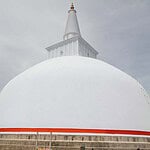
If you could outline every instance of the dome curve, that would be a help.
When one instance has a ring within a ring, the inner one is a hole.
[[[0,95],[0,127],[49,127],[80,128],[96,128],[121,129],[150,130],[150,107],[148,103],[149,98],[147,97],[146,93],[138,82],[128,75],[112,66],[99,60],[77,56],[67,56],[65,57],[61,57],[45,61],[31,68],[19,75],[8,83],[6,87],[2,91]]]

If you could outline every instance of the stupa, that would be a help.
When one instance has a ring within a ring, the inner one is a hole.
[[[73,4],[68,12],[68,18],[64,36],[62,41],[47,48],[49,59],[32,67],[14,78],[5,86],[0,95],[0,132],[52,132],[50,133],[60,132],[66,134],[72,133],[73,134],[79,134],[79,139],[83,133],[90,135],[95,134],[107,134],[111,136],[115,134],[121,136],[129,135],[136,136],[142,136],[148,146],[150,149],[149,138],[144,138],[146,136],[150,136],[150,100],[148,95],[142,86],[135,79],[118,69],[102,61],[97,59],[98,52],[85,40],[82,38],[76,14],[76,11]],[[25,136],[27,138],[29,134]]]

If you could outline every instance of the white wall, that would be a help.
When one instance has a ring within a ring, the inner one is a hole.
[[[95,50],[86,42],[78,38],[77,38],[74,40],[63,41],[55,45],[54,46],[54,47],[47,51],[50,53],[48,54],[49,58],[52,58],[64,56],[74,56],[78,55],[88,57],[96,58],[97,54]]]

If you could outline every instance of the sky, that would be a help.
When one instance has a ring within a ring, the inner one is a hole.
[[[116,67],[130,75],[140,82],[150,95],[150,0],[74,0],[76,11],[77,9],[77,14],[82,37],[92,45],[99,53],[98,58]],[[0,90],[12,79],[17,75],[36,64],[47,59],[47,53],[45,49],[47,47],[62,40],[64,34],[65,26],[67,19],[67,14],[69,7],[71,1],[67,0],[0,0]]]

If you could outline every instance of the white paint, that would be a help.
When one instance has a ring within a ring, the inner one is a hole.
[[[64,40],[66,40],[77,36],[81,36],[78,22],[76,14],[76,10],[72,9],[71,8],[68,12],[68,18],[65,31]]]
[[[49,58],[52,58],[64,56],[82,56],[96,58],[98,54],[98,52],[89,44],[81,37],[80,31],[76,14],[76,10],[74,10],[74,8],[73,4],[68,12],[68,18],[66,27],[65,31],[64,40],[45,49],[47,49],[49,53]]]
[[[128,75],[112,66],[102,61],[90,58],[78,56],[67,56],[48,60],[41,63],[31,68],[18,76],[8,83],[0,95],[0,127],[55,127],[78,128],[92,128],[123,129],[150,130],[150,105],[148,104],[149,98],[143,87],[138,82]]]
[[[49,54],[49,58],[52,58],[64,56],[75,56],[73,55],[78,56],[76,55],[82,56],[94,58],[96,58],[98,54],[98,52],[89,44],[81,37],[79,36],[75,36],[77,37],[74,37],[70,39],[63,41],[62,41],[47,48],[46,48]],[[63,54],[60,53],[63,52]]]

